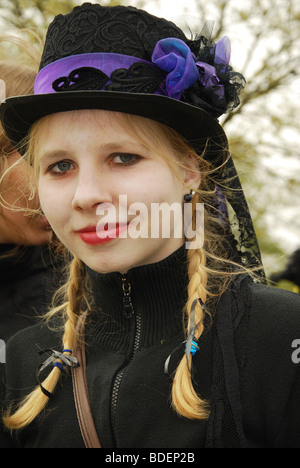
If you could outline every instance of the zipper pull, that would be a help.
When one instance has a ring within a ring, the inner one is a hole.
[[[133,316],[134,312],[133,305],[131,299],[131,285],[126,276],[122,276],[122,280],[123,300],[123,313],[126,318],[129,318]]]

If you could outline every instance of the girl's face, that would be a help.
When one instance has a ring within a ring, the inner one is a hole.
[[[37,210],[39,206],[38,196],[29,201],[30,190],[29,188],[32,169],[21,159],[18,164],[10,170],[3,180],[1,187],[2,202],[4,206],[0,205],[0,244],[33,245],[40,245],[49,243],[52,235],[52,231],[45,217],[30,214],[32,210]],[[10,154],[7,158],[8,167],[13,166],[20,158],[19,153],[15,152]]]
[[[180,172],[181,180],[177,177],[166,161],[147,147],[127,129],[115,115],[99,110],[85,110],[60,113],[48,117],[47,125],[41,126],[37,148],[36,160],[39,167],[39,195],[42,208],[53,229],[58,237],[67,248],[93,270],[106,273],[113,271],[124,273],[133,267],[160,261],[172,253],[184,243],[183,231],[174,236],[174,224],[171,215],[170,236],[157,235],[150,237],[154,215],[150,216],[153,203],[159,204],[164,203],[170,206],[174,203],[182,205],[184,194],[187,193],[188,176],[182,168]]]

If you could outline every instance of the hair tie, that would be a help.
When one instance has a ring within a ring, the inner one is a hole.
[[[63,364],[58,362],[57,360],[53,365],[53,367],[57,367],[60,371],[62,371],[64,366]]]
[[[194,356],[198,352],[200,348],[198,343],[194,336],[197,329],[203,320],[202,317],[195,326],[195,307],[198,300],[203,310],[203,316],[205,312],[205,305],[201,299],[202,298],[198,298],[193,301],[191,309],[190,320],[191,325],[189,331],[188,338],[175,348],[165,361],[164,370],[164,374],[169,374],[168,370],[169,364],[172,354],[176,352],[182,345],[182,344],[186,343],[185,349],[185,353],[187,357],[187,362],[189,367],[189,359],[190,355]]]
[[[36,375],[37,382],[40,387],[42,392],[49,398],[50,398],[54,395],[43,387],[39,377],[41,372],[52,363],[53,367],[57,367],[61,372],[65,366],[71,367],[78,367],[79,363],[76,357],[70,356],[63,354],[64,352],[68,352],[72,354],[71,350],[66,349],[61,353],[56,351],[52,349],[46,349],[39,352],[39,354],[44,354],[51,353],[47,359],[38,367]],[[58,363],[58,360],[63,361]]]
[[[205,305],[201,299],[202,298],[198,298],[193,301],[191,309],[190,318],[190,327],[188,337],[186,341],[186,347],[185,351],[187,359],[188,366],[190,366],[189,360],[191,353],[193,357],[194,356],[196,352],[200,349],[197,341],[195,338],[195,333],[198,327],[201,323],[203,320],[203,318],[200,319],[196,325],[195,322],[195,310],[197,302],[199,301],[203,311],[203,316],[204,318],[205,310]]]
[[[200,348],[196,340],[193,340],[191,346],[190,351],[190,353],[193,357],[195,355],[197,351],[199,351]],[[186,354],[186,350],[185,348],[185,352]],[[187,344],[186,347],[187,349]]]

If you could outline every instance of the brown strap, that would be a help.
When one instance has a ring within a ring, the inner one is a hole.
[[[78,347],[74,353],[77,358],[79,363],[79,367],[73,368],[71,369],[72,374],[73,390],[77,415],[82,435],[86,448],[102,448],[95,427],[89,399],[86,376],[86,364],[85,347],[84,344]],[[85,314],[80,321],[79,326],[79,330],[84,328]]]

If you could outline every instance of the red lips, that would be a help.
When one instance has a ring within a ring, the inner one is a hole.
[[[101,245],[110,242],[119,237],[120,234],[126,230],[127,230],[128,226],[127,224],[117,224],[119,223],[111,225],[114,227],[112,227],[105,225],[104,229],[97,229],[97,226],[89,226],[77,231],[81,240],[87,244],[92,245]]]

